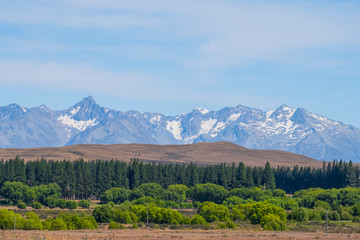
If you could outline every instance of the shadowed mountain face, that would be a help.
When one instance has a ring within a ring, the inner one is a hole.
[[[89,96],[68,109],[61,111],[52,111],[45,106],[35,107],[30,109],[13,104],[0,108],[0,147],[9,148],[57,147],[78,144],[115,144],[122,143],[167,144],[188,144],[202,142],[213,142],[228,141],[252,149],[264,149],[281,150],[305,155],[320,160],[342,159],[346,161],[360,162],[360,130],[352,126],[309,112],[302,108],[294,109],[284,105],[273,111],[266,112],[261,110],[242,106],[224,108],[218,111],[210,111],[200,108],[187,113],[169,117],[159,113],[142,113],[135,111],[122,112],[102,107],[97,104],[93,98]]]

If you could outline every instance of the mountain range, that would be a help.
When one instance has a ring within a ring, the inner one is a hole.
[[[314,159],[331,161],[335,159],[356,162],[360,162],[360,130],[353,126],[342,123],[308,111],[302,108],[295,109],[284,105],[272,111],[267,111],[243,106],[227,107],[217,111],[211,111],[201,108],[195,109],[188,113],[170,117],[160,113],[140,112],[131,110],[126,112],[119,111],[100,106],[90,95],[73,106],[63,111],[54,111],[43,105],[36,107],[28,108],[13,104],[0,108],[0,148],[23,148],[56,147],[80,144],[113,144],[132,143],[155,144],[188,144],[202,142],[213,142],[228,141],[251,149],[282,150],[305,155]]]

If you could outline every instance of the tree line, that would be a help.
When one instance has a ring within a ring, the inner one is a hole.
[[[87,199],[91,197],[99,198],[108,189],[115,187],[122,187],[128,189],[134,189],[144,183],[157,183],[166,189],[169,185],[182,184],[189,187],[204,183],[211,183],[219,185],[226,189],[258,187],[268,189],[280,188],[289,193],[302,189],[313,187],[330,188],[339,188],[349,186],[356,187],[360,186],[359,177],[359,167],[352,164],[341,161],[330,162],[321,168],[301,167],[296,166],[292,168],[284,167],[272,168],[268,162],[264,167],[250,167],[241,162],[237,166],[235,163],[228,165],[224,164],[212,165],[178,164],[145,163],[133,158],[129,163],[116,160],[106,161],[99,160],[87,161],[81,159],[73,161],[66,160],[58,161],[44,159],[26,162],[18,156],[14,159],[0,161],[0,188],[7,181],[11,182],[18,181],[31,187],[43,184],[57,183],[61,190],[61,197],[67,199]]]

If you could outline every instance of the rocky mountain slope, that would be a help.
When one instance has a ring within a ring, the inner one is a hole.
[[[346,161],[360,162],[360,130],[352,126],[309,112],[302,108],[294,109],[284,105],[273,111],[266,112],[261,110],[243,106],[229,107],[216,111],[210,111],[200,108],[187,113],[169,117],[159,113],[142,113],[135,111],[122,112],[99,106],[93,98],[89,96],[68,109],[61,111],[54,111],[43,105],[39,107],[27,108],[14,104],[0,108],[0,148],[20,148],[55,147],[78,144],[106,144],[129,143],[160,144],[188,144],[202,142],[213,142],[228,141],[252,149],[264,149],[281,150],[305,155],[318,160],[325,160],[342,159]]]

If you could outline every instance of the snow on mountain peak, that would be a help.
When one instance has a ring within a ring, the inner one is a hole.
[[[95,126],[99,123],[94,121],[96,121],[96,119],[94,119],[86,121],[78,121],[71,118],[71,116],[67,115],[62,115],[56,119],[61,122],[62,122],[62,124],[78,129],[79,131],[83,131],[90,126]]]
[[[211,111],[201,108],[196,109],[188,113],[180,114],[176,116],[166,116],[159,113],[143,113],[132,111],[124,113],[99,106],[90,95],[66,110],[60,111],[53,111],[43,106],[28,109],[15,104],[0,108],[0,127],[5,130],[0,131],[0,147],[26,147],[59,146],[88,143],[101,143],[105,144],[122,143],[169,144],[185,144],[205,141],[209,142],[228,141],[249,148],[282,150],[302,154],[321,160],[344,159],[360,163],[360,130],[352,126],[343,124],[329,119],[320,115],[311,113],[301,108],[294,109],[285,105],[267,112],[261,110],[243,106],[227,107],[217,111]],[[19,134],[25,136],[23,139],[18,138]],[[47,115],[45,111],[52,113]]]
[[[174,120],[172,121],[167,121],[166,129],[171,133],[173,134],[174,138],[178,140],[182,140],[181,133],[183,129],[181,127],[181,122],[179,121]]]
[[[78,106],[78,107],[73,109],[73,110],[70,111],[71,114],[74,115],[80,110],[80,106]]]
[[[210,111],[204,108],[197,108],[196,111],[197,109],[200,113],[204,115],[210,112]]]

